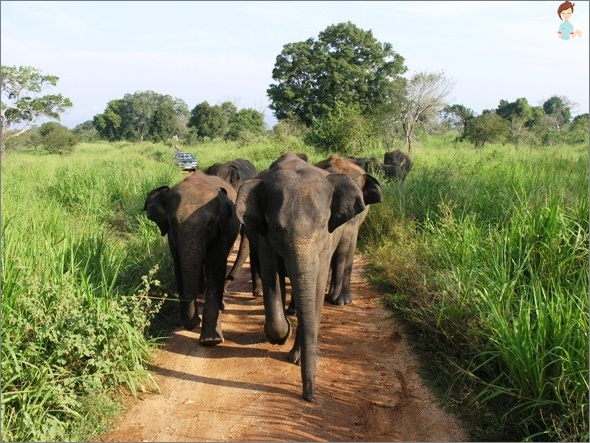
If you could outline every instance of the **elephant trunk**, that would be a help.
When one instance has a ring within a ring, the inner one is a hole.
[[[291,281],[292,292],[294,297],[298,322],[295,343],[290,354],[290,360],[301,365],[301,374],[303,386],[303,398],[309,402],[314,397],[318,355],[317,350],[317,338],[323,300],[324,289],[327,276],[327,266],[320,265],[318,258],[312,259],[308,257],[298,262],[306,262],[304,266],[299,265],[287,270],[288,274],[293,277]]]

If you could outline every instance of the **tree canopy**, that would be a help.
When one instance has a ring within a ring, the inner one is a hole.
[[[37,121],[45,117],[60,121],[60,115],[68,108],[73,106],[71,100],[60,94],[51,94],[41,95],[45,88],[51,86],[56,86],[59,79],[57,76],[44,74],[37,68],[30,66],[7,66],[1,65],[1,108],[0,115],[3,142],[8,137],[17,136],[32,128]],[[18,130],[9,134],[9,130],[15,125],[24,125]]]
[[[211,139],[222,138],[225,140],[234,140],[247,139],[251,136],[259,135],[263,134],[266,130],[263,113],[250,108],[238,110],[236,105],[231,102],[224,102],[219,105],[210,105],[206,100],[196,105],[191,112],[191,115],[188,122],[188,126],[193,128],[198,139],[203,140],[207,138]]]
[[[443,72],[418,72],[411,77],[407,84],[405,95],[397,106],[405,139],[406,145],[410,151],[414,138],[415,130],[419,125],[428,130],[428,124],[435,120],[437,113],[446,107],[445,99],[451,91],[453,86],[451,81],[447,79]]]
[[[404,64],[404,58],[393,50],[391,44],[378,42],[373,36],[371,31],[362,30],[349,22],[329,26],[320,33],[317,40],[311,38],[301,42],[290,43],[283,46],[283,50],[277,57],[272,76],[276,83],[269,86],[267,93],[271,102],[270,106],[278,120],[294,119],[309,127],[317,120],[334,114],[338,106],[357,104],[363,116],[371,115],[381,105],[390,103],[394,95],[398,93],[404,81],[401,76],[407,69]]]
[[[131,94],[126,94],[123,98],[110,101],[103,113],[94,116],[93,121],[94,126],[101,137],[111,141],[121,140],[138,141],[150,139],[156,141],[163,140],[175,133],[183,130],[187,123],[189,112],[188,107],[183,100],[151,91],[144,91]]]

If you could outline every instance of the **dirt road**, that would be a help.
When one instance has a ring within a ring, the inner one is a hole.
[[[225,342],[212,349],[198,345],[198,330],[190,332],[178,329],[164,347],[156,353],[151,369],[161,390],[161,394],[141,394],[138,400],[130,399],[128,408],[112,430],[100,437],[98,441],[416,441],[468,441],[468,436],[457,419],[441,410],[418,376],[418,361],[411,351],[401,327],[391,319],[378,300],[379,295],[361,277],[363,257],[357,256],[352,284],[353,303],[343,308],[325,304],[319,335],[319,358],[315,398],[311,403],[302,399],[300,367],[285,361],[293,342],[293,335],[284,346],[271,345],[264,339],[262,299],[251,296],[248,262],[229,289],[222,318]]]

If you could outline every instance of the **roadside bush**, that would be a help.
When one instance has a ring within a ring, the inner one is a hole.
[[[43,145],[49,153],[64,154],[72,152],[75,146],[78,142],[78,138],[67,128],[55,122],[44,123],[40,128],[39,132],[42,138]]]

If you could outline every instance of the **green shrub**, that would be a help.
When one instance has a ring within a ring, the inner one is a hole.
[[[42,140],[43,145],[48,152],[60,154],[70,153],[78,142],[76,135],[72,133],[69,129],[55,122],[49,122],[42,124],[39,130]]]

